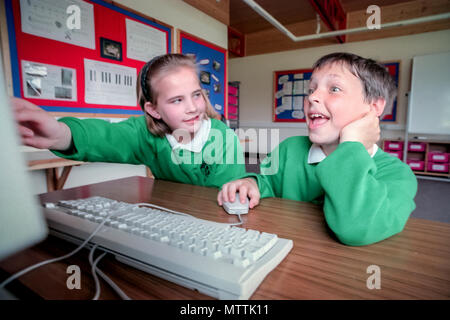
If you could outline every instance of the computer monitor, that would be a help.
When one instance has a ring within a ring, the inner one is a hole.
[[[20,138],[15,123],[11,106],[6,90],[3,67],[1,63],[2,59],[0,51],[0,108],[1,112],[0,117],[0,170],[0,260],[1,260],[42,240],[46,237],[48,231],[42,211],[38,205],[37,200],[32,191],[31,181],[26,169],[25,160],[20,151]]]

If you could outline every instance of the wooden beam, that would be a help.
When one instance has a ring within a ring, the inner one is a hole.
[[[239,57],[243,57],[245,54],[245,35],[235,30],[229,26],[228,27],[228,50],[229,54],[235,56]]]
[[[230,0],[218,0],[220,1],[212,0],[182,0],[197,9],[203,12],[217,20],[227,25],[230,25]]]
[[[346,15],[341,5],[339,0],[308,0],[322,20],[327,26],[331,31],[341,30],[346,28]],[[346,35],[341,35],[336,37],[339,43],[344,43],[346,39]]]
[[[397,4],[380,7],[381,11],[381,24],[433,15],[448,12],[450,12],[450,0],[430,0],[426,1],[420,0],[405,2]],[[350,42],[379,39],[382,38],[402,36],[446,29],[450,28],[450,19],[436,21],[387,29],[383,30],[373,30],[369,32],[349,34],[347,41]],[[348,12],[348,29],[365,26],[369,16],[364,9],[359,11]]]

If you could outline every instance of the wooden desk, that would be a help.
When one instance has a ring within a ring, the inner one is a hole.
[[[276,198],[262,199],[260,205],[243,218],[245,227],[278,234],[280,237],[293,239],[294,248],[278,267],[270,273],[253,295],[251,299],[450,299],[450,224],[441,223],[418,219],[410,219],[403,232],[377,244],[360,247],[350,247],[339,243],[327,227],[320,207],[312,204]],[[129,202],[149,202],[192,214],[198,217],[223,222],[236,222],[236,217],[226,214],[216,203],[217,190],[208,188],[137,177],[122,179],[48,193],[40,196],[41,201],[54,201],[99,195]],[[87,249],[62,262],[45,266],[22,277],[18,281],[38,295],[47,299],[90,299],[95,292],[87,257]],[[211,299],[206,296],[166,281],[119,263],[111,256],[107,255],[98,266],[116,282],[132,299]],[[16,272],[32,264],[67,253],[76,246],[50,236],[46,241],[1,262],[0,268],[9,273]],[[80,266],[82,274],[82,290],[68,290],[66,286],[67,275],[66,268],[73,264]],[[381,273],[381,289],[368,289],[366,283],[369,276],[366,269],[372,265],[379,266]],[[115,299],[119,297],[103,282],[101,299]]]
[[[64,185],[73,166],[77,166],[82,164],[85,162],[69,160],[61,158],[54,158],[50,159],[37,160],[29,161],[28,166],[28,170],[36,170],[45,169],[46,171],[47,191],[52,192],[50,191],[61,190],[64,186]],[[61,174],[59,174],[58,169],[63,168]]]

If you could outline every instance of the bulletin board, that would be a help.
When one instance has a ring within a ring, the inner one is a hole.
[[[381,121],[389,123],[393,123],[397,122],[397,96],[394,101],[390,110],[386,109],[385,110],[384,115]],[[388,70],[391,75],[394,79],[398,91],[399,78],[399,74],[400,62],[385,62],[387,63],[382,63]]]
[[[125,117],[142,114],[136,98],[136,82],[139,71],[146,62],[155,56],[171,52],[173,28],[149,17],[145,17],[123,6],[100,0],[4,0],[7,19],[14,96],[24,98],[50,112],[83,116],[108,115]],[[68,6],[74,5],[78,7],[81,19],[77,20]]]
[[[313,69],[300,69],[296,70],[274,71],[274,78],[273,117],[273,122],[306,122],[303,105],[305,97],[308,95],[309,82],[312,74]],[[389,62],[387,63],[382,63],[393,77],[398,88],[399,74],[399,62]],[[397,99],[395,99],[390,110],[386,110],[382,120],[384,122],[396,122],[397,104]]]
[[[199,74],[201,86],[205,91],[212,105],[216,112],[227,117],[227,60],[227,50],[180,30],[178,34],[179,52],[188,55],[194,56],[199,67],[200,74]]]
[[[312,69],[300,69],[296,70],[276,71],[274,75],[274,101],[273,122],[306,122],[303,108],[304,99],[307,95],[309,86],[309,81],[312,74]]]

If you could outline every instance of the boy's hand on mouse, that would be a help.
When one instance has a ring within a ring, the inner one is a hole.
[[[352,122],[346,126],[341,130],[340,143],[348,141],[356,141],[361,142],[368,151],[369,152],[372,150],[373,146],[380,138],[380,130],[379,119],[376,114],[375,110],[371,109],[368,113],[361,118],[357,120]]]
[[[244,178],[246,179],[241,179],[230,182],[223,185],[221,190],[218,194],[217,199],[219,205],[222,206],[224,202],[234,202],[236,192],[239,192],[240,202],[245,203],[246,198],[249,197],[249,207],[250,209],[254,207],[259,204],[260,196],[259,188],[255,179],[251,178]]]
[[[70,147],[72,137],[70,129],[66,124],[59,122],[45,111],[37,106],[23,99],[15,98],[11,98],[11,103],[20,134],[22,138],[22,142],[26,145],[37,148],[44,149],[65,150]]]

